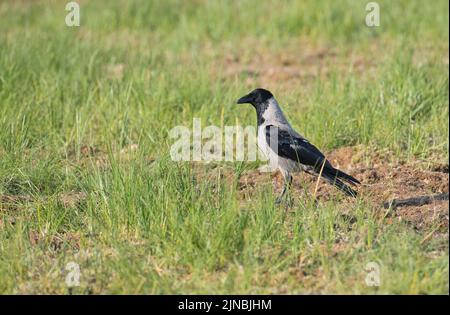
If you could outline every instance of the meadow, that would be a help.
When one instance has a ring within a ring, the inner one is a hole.
[[[79,0],[81,17],[79,28],[65,25],[65,1],[8,1],[0,1],[0,294],[340,294],[449,294],[448,200],[419,207],[384,209],[380,204],[391,198],[448,192],[449,102],[449,3],[445,0],[428,2],[417,0],[380,1],[380,27],[366,26],[366,0],[309,1],[211,1]],[[177,125],[192,127],[194,117],[201,119],[203,125],[256,125],[254,108],[235,104],[238,98],[259,86],[272,90],[295,128],[331,157],[339,167],[363,180],[360,196],[353,201],[321,182],[317,204],[308,192],[315,189],[315,181],[302,173],[295,178],[292,205],[275,206],[274,201],[281,184],[279,176],[258,172],[259,162],[174,163],[169,156],[173,140],[167,134]],[[380,285],[367,285],[367,264],[373,262],[380,267]],[[71,261],[79,266],[78,286],[68,287]]]

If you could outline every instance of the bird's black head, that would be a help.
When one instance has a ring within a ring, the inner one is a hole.
[[[256,107],[261,104],[266,102],[269,99],[273,97],[272,93],[269,91],[261,88],[257,88],[248,94],[240,98],[237,102],[237,104],[242,104],[247,103],[251,104]]]

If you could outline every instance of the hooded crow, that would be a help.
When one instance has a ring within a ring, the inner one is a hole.
[[[280,203],[287,190],[288,190],[292,181],[292,173],[302,171],[322,177],[330,183],[338,188],[346,194],[353,197],[357,197],[357,192],[348,186],[346,183],[353,185],[360,184],[358,180],[351,176],[333,167],[331,164],[319,150],[301,135],[294,130],[285,117],[279,105],[270,91],[259,88],[237,100],[238,104],[248,103],[254,106],[257,116],[258,134],[257,141],[259,149],[268,157],[270,166],[272,170],[279,169],[284,179],[284,184],[282,192],[277,199],[277,203]]]

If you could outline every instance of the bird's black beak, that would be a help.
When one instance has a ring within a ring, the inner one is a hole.
[[[241,104],[250,103],[252,102],[252,97],[250,95],[246,95],[237,100],[237,104]]]

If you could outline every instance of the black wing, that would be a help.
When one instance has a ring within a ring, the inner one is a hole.
[[[324,155],[313,145],[303,138],[293,135],[287,131],[272,125],[268,125],[265,130],[266,134],[266,140],[270,148],[280,156],[297,162],[311,169],[317,174],[321,173],[324,178],[350,196],[355,196],[358,194],[354,190],[344,184],[340,179],[344,180],[353,185],[361,183],[357,179],[335,168],[326,160]]]
[[[324,155],[313,145],[307,141],[307,140],[293,135],[287,131],[272,125],[268,125],[265,130],[266,132],[266,140],[272,150],[282,157],[296,161],[303,165],[312,167],[315,170],[319,172],[325,160],[325,166],[329,165],[330,166],[328,161],[326,161]]]

